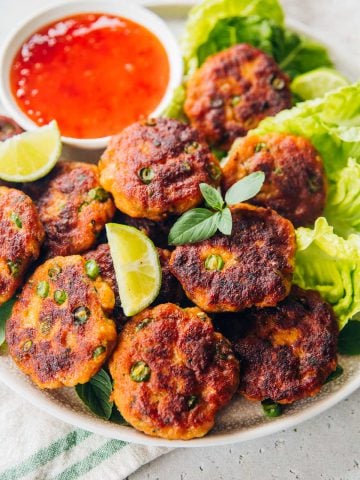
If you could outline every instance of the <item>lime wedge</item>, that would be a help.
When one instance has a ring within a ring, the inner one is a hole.
[[[138,229],[120,224],[111,223],[106,225],[106,230],[116,275],[122,307],[126,316],[133,316],[148,307],[155,299],[158,295],[161,285],[162,272],[157,251],[152,241]]]
[[[333,69],[324,67],[316,69],[301,75],[294,79],[291,85],[292,92],[304,100],[308,100],[323,97],[327,92],[349,84],[348,80],[335,70]]]
[[[56,163],[61,153],[61,139],[59,130],[56,122],[53,121],[47,125],[32,131],[22,133],[0,143],[0,179],[11,182],[29,182],[37,180],[49,173]]]

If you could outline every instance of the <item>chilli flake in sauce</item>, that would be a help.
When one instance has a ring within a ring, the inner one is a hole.
[[[78,138],[99,138],[114,134],[133,122],[151,114],[159,104],[166,91],[169,79],[169,62],[165,49],[156,36],[144,27],[125,18],[104,14],[93,13],[76,15],[59,20],[37,31],[24,43],[14,59],[11,70],[11,87],[18,104],[25,114],[39,125],[45,124],[56,118],[63,136]]]

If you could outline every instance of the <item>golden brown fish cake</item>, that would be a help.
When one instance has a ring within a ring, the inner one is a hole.
[[[275,307],[262,309],[253,309],[243,312],[238,316],[237,327],[229,324],[226,329],[238,328],[237,332],[233,331],[233,345],[242,367],[242,374],[240,382],[240,392],[249,400],[260,400],[269,399],[281,403],[288,403],[317,394],[331,372],[337,367],[337,349],[338,327],[332,308],[321,297],[318,292],[307,290],[294,286],[289,296]]]
[[[266,178],[260,193],[250,200],[250,203],[260,206],[269,207],[275,210],[281,215],[291,220],[296,227],[310,225],[321,215],[325,206],[327,189],[327,183],[322,159],[308,140],[303,137],[280,133],[272,133],[261,136],[257,135],[251,135],[236,141],[230,152],[229,158],[223,167],[223,179],[222,186],[225,191],[238,180],[255,171],[263,171]]]
[[[243,204],[231,208],[233,223],[233,228],[230,236],[217,233],[210,239],[197,243],[178,246],[171,255],[170,269],[180,282],[190,300],[207,312],[239,311],[254,306],[273,306],[289,294],[294,266],[294,259],[296,246],[294,229],[291,222],[280,216],[274,210]]]
[[[108,244],[101,244],[94,250],[90,251],[83,255],[86,261],[95,261],[103,280],[107,282],[114,292],[115,296],[115,305],[113,317],[120,328],[126,323],[128,319],[125,315],[121,306],[121,302],[118,289],[115,272],[109,246]],[[158,248],[158,252],[162,271],[162,279],[160,291],[158,296],[153,303],[153,305],[169,302],[176,303],[180,303],[186,298],[183,289],[177,280],[170,271],[169,263],[171,252],[167,250]]]
[[[135,123],[124,130],[120,134],[112,138],[108,147],[99,162],[100,180],[104,189],[112,193],[117,208],[131,217],[146,218],[156,221],[164,219],[170,215],[180,214],[200,203],[203,199],[198,185],[203,182],[216,186],[220,183],[221,169],[217,160],[196,130],[176,120],[161,118]]]
[[[40,250],[45,234],[36,208],[31,199],[21,191],[14,189],[0,186],[0,236],[1,240],[0,247],[0,305],[10,299],[21,285],[26,271],[31,263],[39,257]]]
[[[149,435],[170,439],[188,439],[205,435],[213,426],[217,411],[229,402],[237,388],[239,380],[239,366],[229,343],[220,333],[216,333],[209,318],[197,308],[183,309],[173,304],[167,303],[144,311],[130,320],[121,334],[119,343],[109,363],[110,372],[114,381],[113,399],[124,418],[134,427]]]
[[[274,60],[268,55],[254,47],[247,44],[238,44],[217,54],[210,56],[189,81],[184,109],[193,126],[199,130],[210,144],[218,146],[228,150],[235,139],[246,134],[249,130],[255,128],[261,120],[268,116],[272,116],[284,109],[291,107],[291,95],[288,76],[282,72]]]
[[[115,212],[115,208],[110,195],[100,186],[97,166],[78,162],[65,162],[57,165],[46,180],[41,182],[42,194],[37,200],[41,220],[45,226],[46,236],[45,246],[47,250],[47,257],[53,257],[59,255],[65,256],[84,252],[92,247],[97,242],[97,237],[107,222],[111,220]]]
[[[83,258],[77,255],[68,257],[56,257],[39,266],[25,286],[13,308],[12,314],[6,325],[6,338],[11,356],[23,372],[28,375],[41,388],[58,388],[87,382],[101,367],[113,349],[117,336],[115,324],[110,317],[115,301],[113,292],[109,286],[99,275],[95,276],[87,269]]]

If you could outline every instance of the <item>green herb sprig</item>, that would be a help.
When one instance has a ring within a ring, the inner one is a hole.
[[[205,183],[200,183],[200,190],[208,208],[195,208],[188,211],[179,218],[170,230],[168,241],[170,245],[181,245],[187,243],[196,243],[211,238],[218,230],[225,235],[230,235],[232,231],[232,218],[229,206],[237,204],[253,198],[261,189],[265,179],[264,173],[259,171],[251,174],[238,181],[227,190],[224,200],[219,190]]]
[[[106,370],[102,369],[90,379],[90,381],[84,384],[80,384],[76,385],[75,390],[79,397],[83,402],[93,413],[101,418],[112,421],[119,424],[126,425],[127,423],[118,411],[113,401],[110,400],[110,396],[112,391],[112,382],[110,377]]]

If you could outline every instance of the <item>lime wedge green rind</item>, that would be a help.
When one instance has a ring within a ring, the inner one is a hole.
[[[303,100],[310,100],[323,97],[327,93],[331,91],[345,86],[349,84],[347,79],[334,69],[322,67],[303,74],[295,78],[291,85],[292,92]]]
[[[106,225],[106,230],[111,254],[113,261],[122,307],[126,316],[133,316],[145,309],[153,302],[158,295],[160,290],[162,273],[157,249],[151,240],[139,230],[135,228],[120,224],[111,223]]]
[[[56,122],[53,121],[47,125],[39,128],[35,130],[22,133],[0,143],[0,179],[11,182],[29,182],[37,180],[48,174],[53,168],[60,157],[62,148],[60,132]]]

